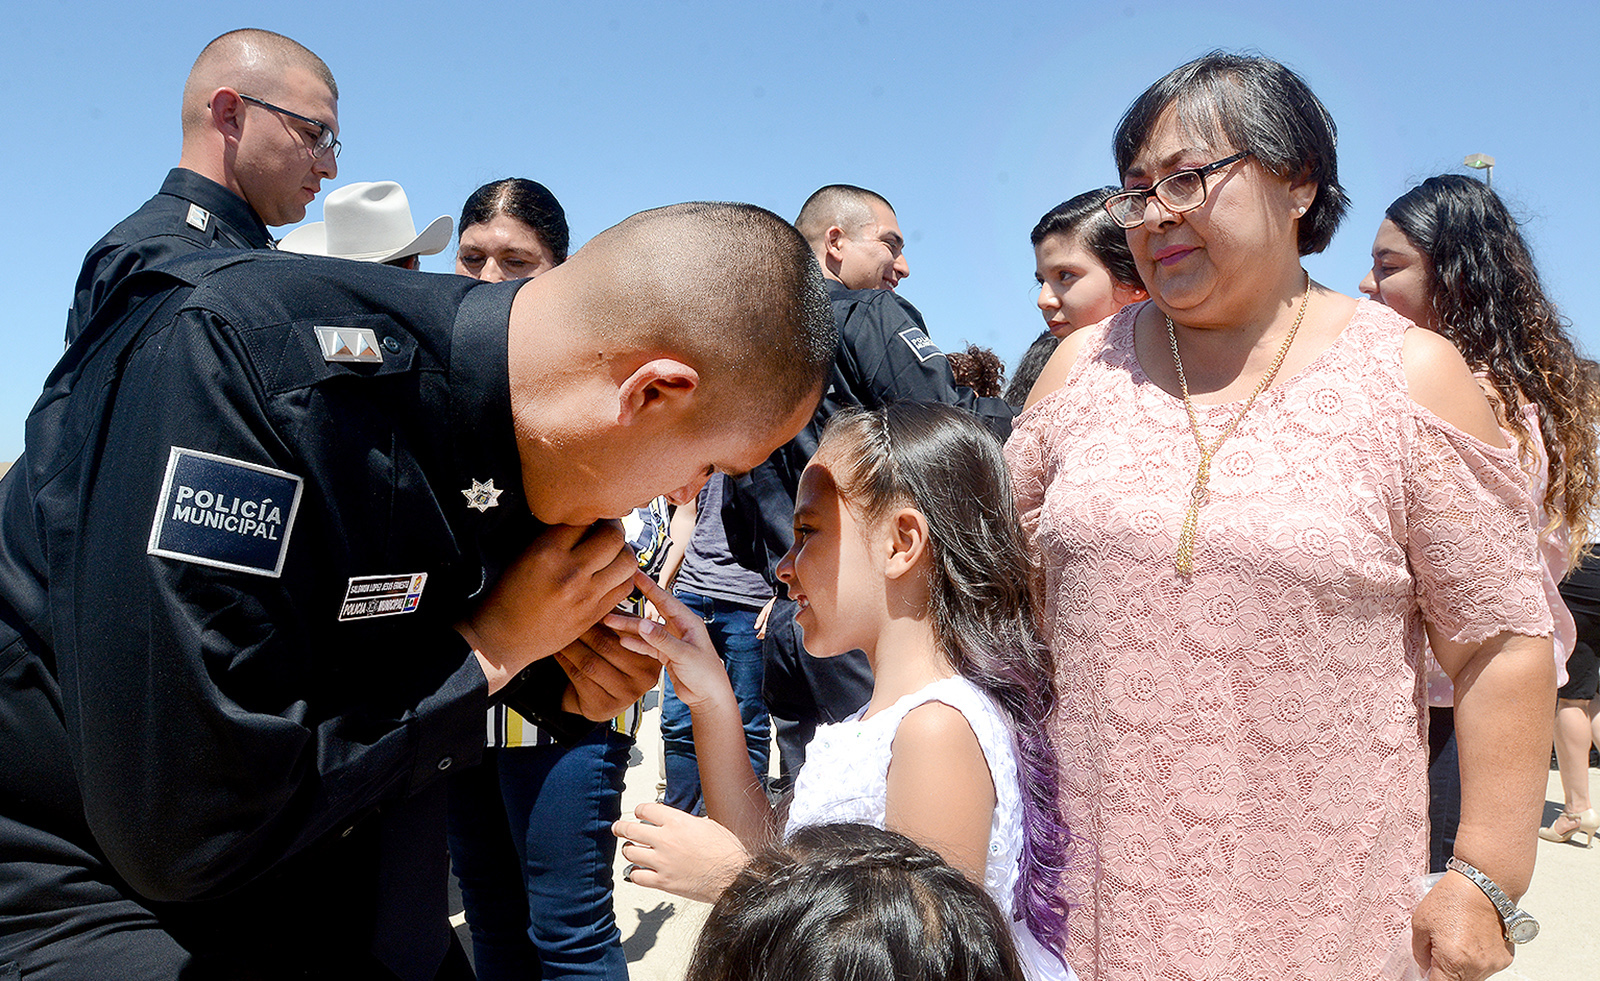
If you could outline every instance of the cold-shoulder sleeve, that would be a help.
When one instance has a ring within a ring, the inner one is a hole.
[[[1552,616],[1544,593],[1536,532],[1537,520],[1528,482],[1515,448],[1495,448],[1460,430],[1415,403],[1406,421],[1405,545],[1424,619],[1436,630],[1456,643],[1475,644],[1505,632],[1542,637],[1552,633]]]

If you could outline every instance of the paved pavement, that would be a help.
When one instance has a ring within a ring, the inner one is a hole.
[[[1590,849],[1574,842],[1557,843],[1540,840],[1533,882],[1520,904],[1541,922],[1541,935],[1520,950],[1512,967],[1495,976],[1496,981],[1594,981],[1600,977],[1600,884],[1600,845]],[[1563,796],[1557,772],[1550,771],[1543,824],[1548,825],[1560,813]],[[1600,792],[1600,770],[1590,769],[1591,791]]]
[[[1600,846],[1590,850],[1572,843],[1540,842],[1534,881],[1522,904],[1541,922],[1541,935],[1519,951],[1514,966],[1495,976],[1495,981],[1597,981],[1600,977]],[[619,858],[616,910],[633,981],[681,981],[696,935],[709,907],[621,881]],[[647,711],[639,737],[640,763],[629,769],[624,797],[624,811],[655,797],[660,774],[659,709]],[[1558,776],[1552,770],[1547,794],[1546,825],[1560,812],[1562,797]],[[1600,794],[1600,771],[1591,770],[1591,784]]]
[[[630,969],[631,981],[682,981],[694,943],[709,906],[622,881],[621,870],[626,863],[617,857],[615,911]],[[638,765],[630,767],[626,779],[623,802],[623,814],[630,814],[636,805],[657,799],[659,786],[664,780],[659,733],[660,710],[654,707],[645,713],[638,737]]]

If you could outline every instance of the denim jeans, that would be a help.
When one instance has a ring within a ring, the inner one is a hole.
[[[478,978],[482,981],[577,978],[628,981],[627,965],[612,907],[615,841],[609,826],[620,816],[622,784],[633,739],[603,727],[572,747],[546,746],[486,750],[483,764],[450,777],[449,841],[452,861],[465,904]]]
[[[739,708],[751,764],[764,784],[768,768],[770,723],[762,693],[764,666],[760,639],[756,636],[755,623],[759,610],[694,593],[676,592],[676,597],[703,619],[728,672]],[[704,813],[689,710],[675,694],[669,676],[665,684],[661,722],[667,785],[665,803],[691,813]]]

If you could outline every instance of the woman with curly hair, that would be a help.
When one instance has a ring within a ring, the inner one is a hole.
[[[1556,627],[1555,655],[1559,677],[1574,645],[1575,625],[1556,588],[1591,540],[1593,508],[1600,479],[1594,424],[1600,416],[1600,365],[1579,355],[1568,332],[1568,324],[1544,292],[1530,251],[1514,217],[1491,188],[1464,174],[1431,177],[1390,204],[1373,244],[1373,267],[1359,289],[1419,325],[1438,332],[1455,344],[1473,370],[1505,429],[1519,446],[1543,524],[1539,535],[1547,593]],[[1578,690],[1592,670],[1565,682],[1558,705],[1557,743],[1567,810],[1543,835],[1560,841],[1600,824],[1589,807],[1587,781],[1588,718]],[[1451,852],[1459,805],[1459,779],[1452,743],[1453,690],[1437,667],[1430,672],[1430,742],[1436,757],[1431,767],[1434,869],[1440,870]],[[1568,728],[1582,734],[1582,744],[1561,738]],[[1562,727],[1562,713],[1573,715],[1579,724]]]

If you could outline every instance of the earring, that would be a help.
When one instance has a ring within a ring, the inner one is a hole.
[[[1302,218],[1305,214],[1308,208],[1302,206],[1297,209],[1297,216]]]

